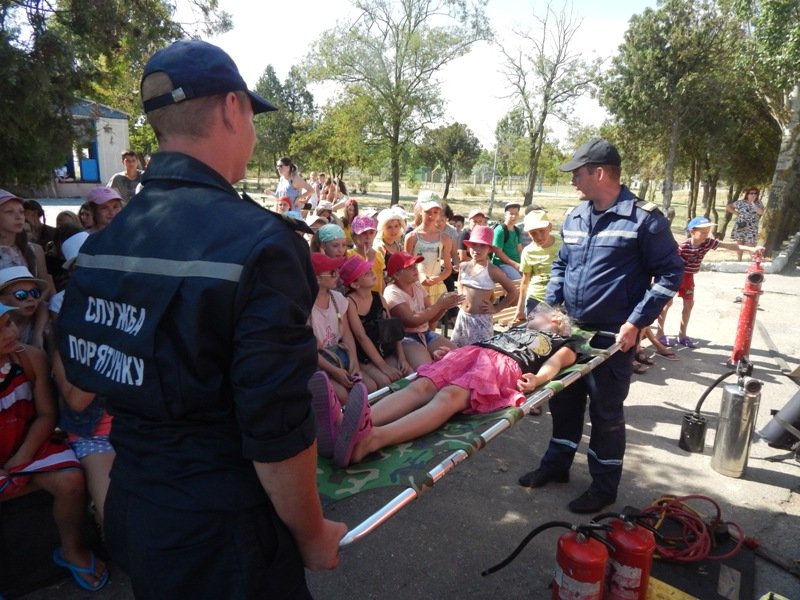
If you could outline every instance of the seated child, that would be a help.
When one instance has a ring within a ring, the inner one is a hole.
[[[344,296],[335,290],[339,280],[339,270],[344,262],[344,258],[332,258],[321,253],[311,253],[311,259],[319,287],[318,293],[310,315],[310,323],[317,341],[318,353],[318,367],[330,377],[340,402],[346,403],[349,391],[355,382],[364,379],[364,383],[374,391],[377,387],[373,380],[361,374],[354,341],[347,318],[348,302]]]
[[[34,277],[26,266],[10,266],[0,270],[0,303],[19,309],[13,314],[13,319],[18,329],[20,342],[43,348],[43,338],[41,334],[37,335],[35,331],[38,321],[39,308],[48,285],[45,281]]]
[[[489,256],[493,251],[493,231],[490,227],[478,225],[473,228],[469,239],[462,242],[468,247],[472,260],[460,264],[457,284],[459,293],[463,294],[465,299],[457,315],[451,339],[459,347],[475,343],[490,338],[493,333],[492,314],[516,303],[517,291],[515,283],[498,267],[491,263]],[[492,299],[495,283],[502,285],[506,293],[497,305],[493,304]]]
[[[437,353],[438,361],[421,367],[418,372],[420,377],[407,387],[383,399],[371,408],[363,386],[354,386],[340,424],[336,411],[331,411],[331,422],[323,422],[318,426],[334,433],[334,461],[341,467],[360,461],[369,454],[384,447],[413,439],[435,430],[457,413],[484,413],[522,404],[525,395],[554,378],[560,370],[576,362],[579,339],[572,337],[569,319],[562,312],[543,305],[533,313],[529,321],[477,344],[450,351],[443,349]]]
[[[48,359],[42,350],[18,343],[18,332],[8,313],[17,309],[0,304],[0,500],[23,494],[30,483],[53,495],[53,514],[60,536],[62,546],[54,551],[53,559],[56,564],[69,570],[77,584],[88,591],[97,591],[108,582],[108,573],[104,564],[86,547],[81,538],[81,526],[85,509],[84,477],[74,452],[54,434],[58,410],[50,388]]]
[[[389,318],[389,311],[381,295],[373,289],[376,277],[373,264],[356,255],[346,260],[340,270],[340,277],[347,290],[349,324],[356,342],[356,348],[362,371],[375,381],[378,389],[384,387],[413,372],[406,360],[402,342],[402,335],[393,343],[387,342],[381,343],[378,338],[378,323]],[[356,227],[359,216],[354,220],[353,227]]]
[[[110,470],[115,457],[115,452],[110,442],[112,418],[106,410],[104,398],[82,390],[74,386],[67,380],[62,360],[58,351],[54,350],[52,354],[53,378],[63,402],[61,406],[59,427],[68,434],[68,441],[83,467],[89,492],[95,508],[96,519],[102,531],[104,520],[104,505],[110,482]],[[71,274],[81,246],[88,237],[87,232],[79,232],[69,237],[61,243],[60,252],[65,259],[62,267]],[[51,298],[50,309],[54,324],[57,320],[63,301],[64,292],[60,291]],[[58,345],[54,343],[50,346],[55,349]]]
[[[449,308],[457,306],[464,297],[454,292],[447,292],[442,295],[431,305],[429,297],[424,291],[417,274],[416,265],[424,260],[422,256],[414,256],[405,252],[392,254],[387,266],[387,274],[394,280],[384,291],[384,296],[392,316],[399,318],[403,321],[406,334],[404,349],[409,363],[414,369],[433,360],[432,353],[442,347],[447,347],[452,349],[456,347],[450,340],[430,330],[429,322],[438,320]]]
[[[677,295],[684,300],[680,324],[679,334],[676,338],[664,336],[664,325],[666,317],[673,300],[667,303],[657,319],[657,339],[665,346],[669,347],[679,344],[689,348],[696,348],[696,342],[687,336],[687,328],[694,302],[694,274],[699,272],[702,261],[708,252],[717,248],[722,248],[739,251],[747,251],[757,254],[763,253],[763,248],[746,246],[733,242],[722,242],[709,236],[713,224],[709,219],[701,216],[693,218],[688,224],[689,237],[678,246],[678,252],[685,264],[684,276]]]
[[[365,215],[358,215],[353,218],[351,225],[351,236],[354,243],[354,248],[348,252],[348,256],[352,256],[357,255],[369,262],[375,275],[375,279],[372,290],[381,295],[385,289],[384,272],[386,267],[384,255],[376,251],[373,247],[377,231],[377,223],[371,216]]]

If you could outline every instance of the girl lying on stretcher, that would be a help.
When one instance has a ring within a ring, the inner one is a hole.
[[[560,370],[576,362],[580,339],[571,336],[570,318],[558,310],[540,303],[530,315],[528,322],[478,343],[453,350],[443,348],[438,351],[434,362],[418,367],[419,378],[405,388],[384,398],[373,407],[369,404],[366,387],[360,383],[353,386],[344,412],[324,373],[318,371],[312,378],[312,402],[315,413],[319,454],[332,457],[338,466],[345,467],[384,447],[414,439],[437,429],[458,413],[485,413],[512,406],[519,406],[524,400],[524,395],[554,378]]]

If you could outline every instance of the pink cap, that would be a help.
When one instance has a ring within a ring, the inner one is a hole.
[[[477,225],[472,229],[469,240],[464,240],[464,245],[469,246],[473,244],[483,244],[492,247],[494,246],[493,241],[493,237],[494,233],[491,227],[481,225]]]
[[[357,235],[370,230],[377,231],[377,223],[372,217],[365,215],[358,215],[352,219],[351,228],[352,233]]]
[[[22,203],[23,199],[3,189],[0,189],[0,205],[4,204],[10,200],[16,200]]]
[[[358,255],[354,255],[346,260],[340,269],[340,277],[345,286],[349,286],[371,270],[373,265],[373,263],[364,259]]]
[[[87,197],[88,201],[98,205],[102,205],[112,200],[123,200],[119,193],[116,189],[107,187],[94,187],[89,193]]]

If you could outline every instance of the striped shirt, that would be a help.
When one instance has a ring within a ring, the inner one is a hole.
[[[678,252],[685,264],[685,273],[695,273],[699,272],[702,261],[705,255],[710,251],[715,249],[719,246],[720,241],[712,238],[708,238],[699,246],[693,246],[691,237],[678,245]]]

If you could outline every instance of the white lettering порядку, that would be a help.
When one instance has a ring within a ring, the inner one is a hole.
[[[99,345],[92,341],[68,335],[69,358],[89,367],[109,379],[118,383],[140,387],[144,379],[144,359],[128,355],[106,344]]]

